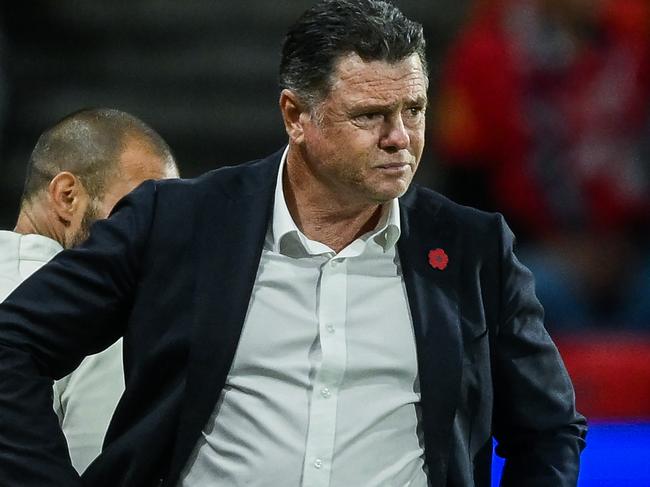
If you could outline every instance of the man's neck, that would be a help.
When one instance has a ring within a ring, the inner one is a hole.
[[[381,207],[367,208],[362,211],[348,214],[342,212],[323,210],[305,205],[289,205],[289,210],[301,231],[310,239],[323,243],[338,253],[359,237],[376,227],[381,214]]]
[[[14,232],[25,235],[30,234],[35,234],[47,237],[61,243],[61,239],[57,237],[55,232],[51,225],[48,224],[48,220],[41,209],[35,205],[29,205],[21,208],[14,230]]]
[[[356,201],[351,200],[345,201],[322,188],[308,176],[291,171],[287,164],[285,173],[282,178],[284,195],[288,210],[298,228],[310,239],[323,243],[338,253],[356,239],[376,227],[381,217],[381,204]]]

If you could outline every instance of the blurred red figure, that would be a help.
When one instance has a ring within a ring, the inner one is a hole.
[[[450,194],[467,204],[504,212],[527,246],[530,266],[537,271],[540,298],[547,308],[549,324],[567,326],[585,321],[632,322],[650,327],[650,307],[637,304],[625,289],[650,289],[650,277],[645,274],[643,249],[648,247],[650,203],[650,0],[491,0],[477,3],[470,21],[452,49],[443,76],[435,137],[442,158],[448,162]]]

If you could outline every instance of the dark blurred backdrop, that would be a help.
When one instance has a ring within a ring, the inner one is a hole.
[[[523,261],[535,271],[539,295],[547,311],[547,326],[558,344],[576,385],[578,408],[592,420],[641,421],[650,419],[650,120],[650,0],[396,0],[405,13],[425,25],[431,74],[428,143],[416,180],[467,204],[504,213],[520,238]],[[102,0],[44,0],[27,2],[1,1],[0,5],[0,229],[14,227],[27,159],[40,133],[58,119],[81,108],[103,106],[132,112],[158,130],[175,152],[183,177],[192,177],[211,169],[265,156],[287,142],[278,111],[277,65],[284,31],[313,0],[272,1],[268,0],[134,0],[129,2]],[[621,429],[615,439],[605,441],[599,435],[610,431],[594,427],[580,485],[649,485],[647,428]],[[645,447],[623,446],[635,433]],[[625,452],[619,460],[610,456],[613,450]]]
[[[27,2],[1,2],[1,28],[3,32],[0,67],[3,99],[0,103],[2,134],[0,140],[2,177],[0,181],[0,228],[13,228],[26,161],[40,133],[59,118],[82,107],[105,106],[128,111],[142,118],[160,132],[175,151],[183,177],[191,177],[222,165],[229,165],[264,156],[278,149],[286,139],[277,107],[278,91],[276,77],[280,47],[285,30],[312,1],[226,0],[136,0],[131,2],[56,0]],[[434,9],[429,1],[405,0],[397,2],[407,14],[425,24],[434,87],[442,57],[465,14],[468,0],[438,0]],[[423,165],[421,180],[432,184],[434,172],[428,159]]]

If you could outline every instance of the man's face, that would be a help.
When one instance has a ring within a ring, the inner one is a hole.
[[[117,202],[144,181],[148,179],[163,179],[179,177],[175,169],[168,169],[165,161],[152,150],[149,145],[136,138],[129,138],[120,157],[119,168],[116,175],[106,183],[104,193],[98,198],[88,198],[83,215],[73,235],[71,246],[78,245],[87,239],[91,225],[99,219],[107,218]]]
[[[304,159],[317,180],[326,187],[333,197],[355,203],[382,203],[402,195],[407,189],[418,166],[424,146],[425,112],[427,101],[427,79],[418,56],[414,55],[395,63],[380,61],[365,61],[353,53],[341,58],[335,69],[331,91],[304,125],[304,138],[301,147]]]

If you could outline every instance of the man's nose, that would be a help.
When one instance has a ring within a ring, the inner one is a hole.
[[[385,150],[390,151],[396,151],[408,148],[410,144],[410,137],[403,121],[401,114],[397,114],[391,117],[387,117],[385,121],[385,127],[384,132],[380,141],[380,147]]]

